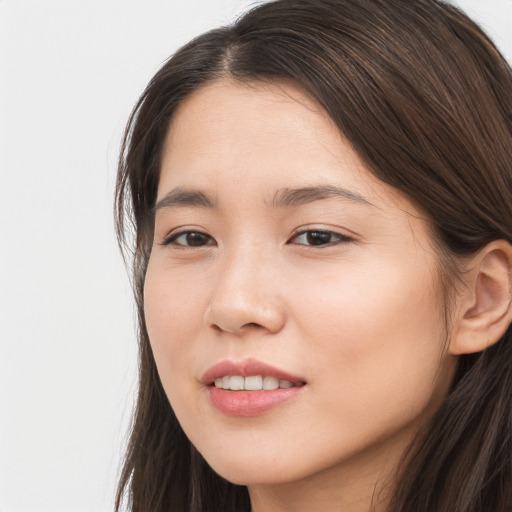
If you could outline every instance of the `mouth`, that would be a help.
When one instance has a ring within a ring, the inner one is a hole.
[[[307,383],[304,379],[262,362],[253,359],[249,359],[242,362],[223,361],[210,368],[202,377],[201,382],[205,385],[210,402],[216,409],[227,416],[252,417],[266,413],[276,407],[301,395]]]

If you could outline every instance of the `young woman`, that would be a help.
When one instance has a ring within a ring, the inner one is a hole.
[[[117,502],[118,511],[125,494],[132,512],[238,512],[313,511],[368,512],[504,512],[512,510],[512,284],[512,72],[481,29],[454,7],[435,0],[277,0],[256,7],[231,26],[206,33],[176,52],[151,81],[134,110],[127,129],[118,175],[117,220],[122,244],[129,224],[135,226],[133,272],[140,327],[140,390]]]

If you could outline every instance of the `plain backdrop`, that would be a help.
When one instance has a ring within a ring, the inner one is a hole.
[[[0,512],[105,512],[113,510],[114,488],[136,388],[135,326],[130,287],[115,241],[112,210],[116,159],[123,128],[132,107],[148,80],[171,53],[192,37],[208,29],[226,23],[255,2],[239,0],[0,0],[0,503]],[[508,59],[512,60],[512,0],[459,0],[459,4],[486,28]]]

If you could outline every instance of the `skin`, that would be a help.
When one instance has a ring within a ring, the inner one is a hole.
[[[186,434],[216,472],[228,480],[249,486],[253,512],[293,511],[386,511],[386,501],[404,450],[447,393],[457,358],[448,351],[436,258],[421,212],[402,194],[373,177],[322,109],[291,83],[244,86],[225,79],[201,88],[181,105],[173,119],[165,142],[157,203],[175,188],[200,191],[214,200],[215,206],[180,204],[156,209],[155,238],[145,281],[145,316],[154,356],[165,391]],[[200,376],[214,364],[227,359],[237,361],[252,357],[304,378],[307,383],[297,397],[261,415],[249,418],[226,416],[212,406]],[[341,187],[360,199],[338,196],[281,206],[271,205],[288,189],[320,186]],[[166,243],[170,236],[185,232],[201,232],[194,238],[183,234]],[[326,232],[317,246],[319,236],[307,235],[306,230]]]

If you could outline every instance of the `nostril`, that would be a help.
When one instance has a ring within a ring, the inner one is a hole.
[[[249,323],[248,323],[242,326],[242,328],[252,328],[259,329],[263,327],[260,324],[253,322]]]
[[[264,328],[263,326],[255,322],[251,322],[249,323],[243,324],[240,328],[235,331],[236,330],[229,330],[230,333],[231,332],[236,332],[236,331],[240,333],[253,330],[259,330]],[[224,328],[216,324],[211,324],[211,328],[218,332],[223,332],[228,331],[228,329],[224,329]]]

